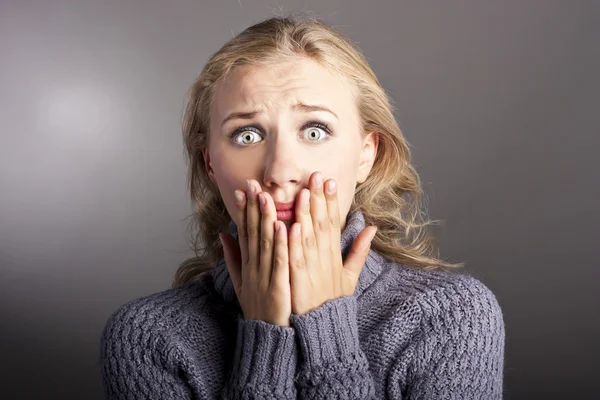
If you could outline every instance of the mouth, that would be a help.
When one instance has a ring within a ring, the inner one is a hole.
[[[279,202],[275,202],[275,206],[277,213],[277,219],[283,221],[291,220],[295,220],[295,201],[285,203]]]
[[[288,210],[277,210],[277,219],[282,221],[295,220],[295,211],[294,209],[290,209]]]
[[[287,202],[286,203],[274,201],[275,207],[277,211],[293,210],[295,207],[295,201]]]

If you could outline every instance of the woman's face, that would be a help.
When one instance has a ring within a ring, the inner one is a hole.
[[[274,201],[284,203],[295,201],[300,191],[308,186],[309,178],[313,172],[320,171],[324,182],[332,178],[337,182],[340,219],[344,228],[347,215],[353,200],[356,185],[365,181],[374,162],[379,137],[375,132],[361,138],[361,125],[354,98],[344,78],[334,74],[308,58],[299,58],[291,62],[287,62],[267,68],[246,65],[235,68],[229,76],[217,85],[212,104],[208,148],[203,150],[207,170],[211,179],[217,184],[226,208],[231,216],[236,216],[235,189],[246,191],[246,179],[254,179],[261,185],[262,191],[269,193]],[[294,221],[288,219],[285,223],[288,230]],[[236,225],[241,223],[233,218]]]

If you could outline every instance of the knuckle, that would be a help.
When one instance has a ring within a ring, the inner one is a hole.
[[[335,215],[331,217],[330,218],[330,223],[331,227],[338,228],[340,225],[340,219],[339,215]]]
[[[272,247],[271,240],[267,238],[263,237],[262,239],[261,237],[260,244],[261,250],[268,251],[272,249]]]
[[[294,263],[294,266],[299,269],[303,269],[305,268],[305,264],[303,259],[296,259]]]
[[[250,238],[254,238],[258,237],[258,230],[256,227],[252,226],[248,226],[247,229],[247,237]]]
[[[278,255],[276,256],[275,257],[275,265],[280,266],[285,266],[286,262],[285,257],[281,256],[282,255]]]
[[[311,236],[307,236],[305,239],[305,245],[309,247],[313,247],[316,244],[315,239],[311,234]]]
[[[329,231],[330,227],[330,223],[329,220],[324,219],[326,220],[321,220],[317,221],[317,229],[321,232],[325,232]]]

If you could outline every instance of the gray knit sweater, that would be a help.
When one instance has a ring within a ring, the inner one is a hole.
[[[484,284],[468,274],[424,270],[394,263],[372,250],[361,273],[354,295],[331,300],[306,315],[292,315],[290,328],[255,320],[244,320],[225,264],[222,259],[212,271],[181,287],[164,291],[125,304],[110,317],[102,334],[100,360],[105,393],[108,399],[433,399],[502,399],[505,331],[502,312],[494,295]],[[344,259],[353,240],[365,226],[363,214],[356,212],[349,215],[341,240]],[[235,236],[235,224],[229,228]]]

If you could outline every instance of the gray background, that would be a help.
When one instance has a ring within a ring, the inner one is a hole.
[[[454,262],[461,261],[495,293],[506,317],[505,399],[596,398],[600,331],[598,285],[598,154],[600,43],[600,2],[568,1],[238,1],[4,1],[0,8],[0,220],[1,398],[100,399],[99,336],[109,314],[126,301],[168,288],[177,265],[188,256],[185,218],[192,212],[186,191],[180,124],[184,94],[210,55],[235,33],[260,20],[281,12],[308,11],[336,26],[359,44],[398,108],[397,117],[413,149],[415,162],[429,197],[430,217],[447,221],[438,229],[442,257]]]

